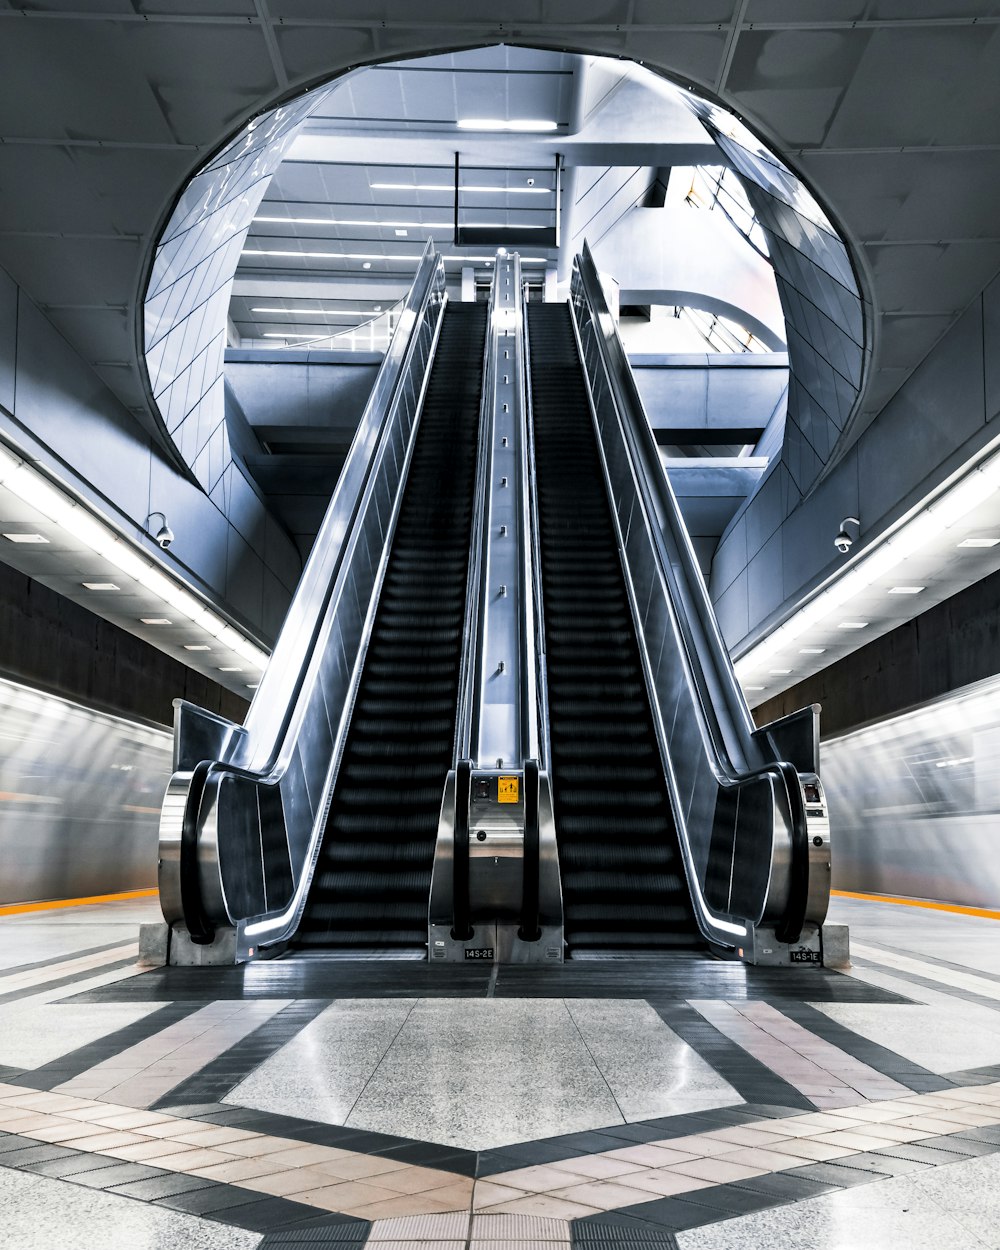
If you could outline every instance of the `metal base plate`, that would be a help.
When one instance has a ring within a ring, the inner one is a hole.
[[[522,941],[518,936],[518,926],[513,924],[478,923],[474,927],[473,935],[467,942],[453,938],[449,926],[432,924],[429,928],[429,961],[433,963],[460,962],[483,962],[500,964],[559,963],[563,961],[563,936],[560,926],[543,926],[539,940],[531,942]]]

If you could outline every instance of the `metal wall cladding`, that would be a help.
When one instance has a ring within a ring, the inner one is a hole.
[[[171,735],[166,731],[131,723],[7,681],[0,682],[0,904],[107,894],[155,886],[160,803],[171,769]]]
[[[1000,901],[1000,681],[994,678],[911,712],[822,743],[821,765],[831,818],[834,887],[854,891],[903,895],[974,906],[997,907]]]

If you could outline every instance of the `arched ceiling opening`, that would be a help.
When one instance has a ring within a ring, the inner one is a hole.
[[[703,334],[708,348],[789,345],[792,380],[784,454],[800,494],[814,484],[847,425],[865,372],[865,326],[856,279],[844,244],[802,182],[737,119],[718,105],[628,62],[527,48],[495,46],[359,69],[256,118],[187,184],[161,237],[149,276],[144,330],[150,387],[169,437],[204,488],[224,506],[232,459],[223,412],[222,358],[226,343],[308,345],[376,317],[404,294],[427,236],[443,249],[455,294],[487,276],[496,245],[516,246],[538,289],[556,290],[586,237],[628,307],[669,304],[723,314],[746,334]]]

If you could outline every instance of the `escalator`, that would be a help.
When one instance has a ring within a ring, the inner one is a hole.
[[[529,306],[530,375],[555,819],[562,879],[566,946],[568,955],[703,946],[692,910],[643,671],[616,533],[568,304],[534,304]]]
[[[342,759],[306,906],[293,945],[301,952],[349,951],[406,953],[426,948],[428,895],[442,793],[447,772],[453,765],[457,698],[465,612],[487,310],[484,304],[449,304],[445,312]]]

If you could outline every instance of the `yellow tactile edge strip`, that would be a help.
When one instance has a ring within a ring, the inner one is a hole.
[[[1000,921],[1000,910],[973,907],[908,897],[837,890],[831,890],[831,895],[838,897],[894,904],[990,919]]]
[[[158,889],[151,888],[111,894],[70,899],[36,901],[0,906],[0,916],[28,913],[53,909],[76,907],[158,896]]]

